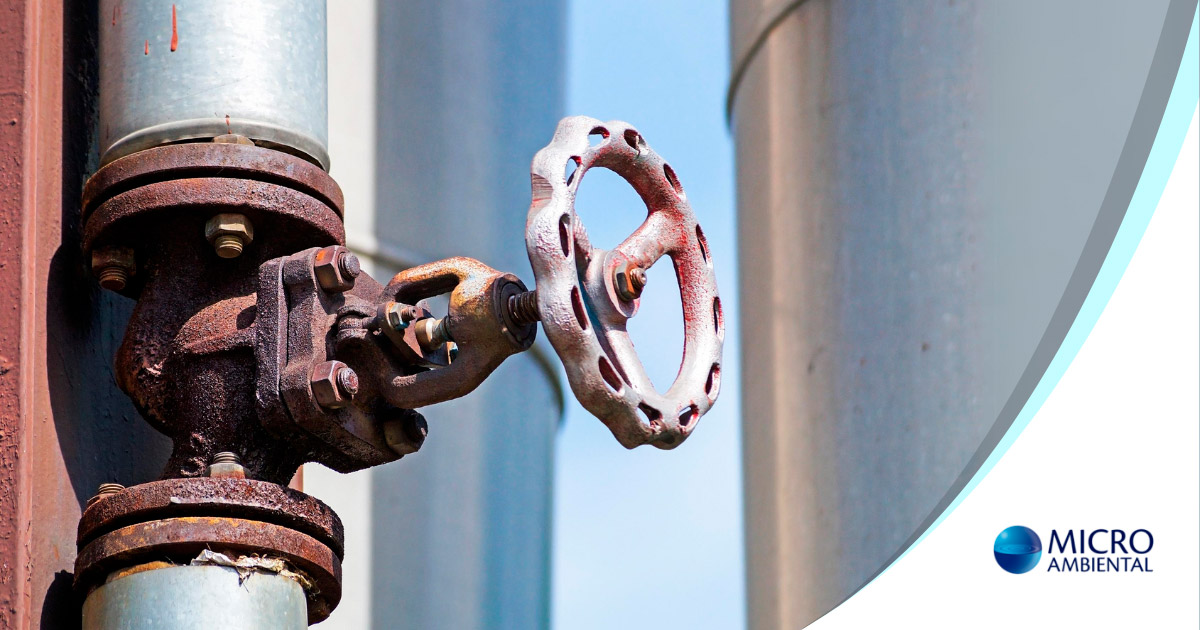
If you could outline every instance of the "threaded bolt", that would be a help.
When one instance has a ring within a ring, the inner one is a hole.
[[[216,453],[213,457],[207,471],[209,478],[221,478],[246,479],[245,470],[241,462],[240,458],[236,453],[226,451]]]
[[[214,455],[212,459],[212,464],[241,464],[240,458],[236,453],[227,451],[225,452],[219,452]]]
[[[338,257],[338,266],[342,273],[350,278],[356,278],[361,272],[361,267],[360,262],[357,256],[350,252],[343,252]]]
[[[126,247],[109,246],[96,249],[92,253],[91,257],[92,269],[102,288],[113,291],[122,291],[127,285],[130,278],[135,272],[135,255],[132,248]]]
[[[205,236],[212,243],[218,256],[227,259],[238,257],[244,249],[254,238],[253,226],[245,215],[233,213],[222,213],[212,217],[205,225]]]
[[[126,488],[122,484],[116,483],[103,483],[98,486],[97,497],[104,497],[122,492]]]
[[[634,266],[627,267],[619,267],[615,270],[613,279],[615,288],[618,295],[623,301],[632,301],[639,298],[646,284],[647,280],[645,270],[640,267]]]
[[[111,266],[100,269],[99,274],[99,283],[102,288],[116,292],[123,290],[126,286],[129,278],[128,270],[119,266]]]
[[[338,369],[336,376],[337,384],[344,397],[348,398],[352,398],[358,393],[359,387],[359,380],[355,371],[348,367]]]
[[[452,340],[447,327],[447,318],[425,318],[416,321],[416,337],[419,345],[427,352],[434,352],[447,342]]]
[[[646,284],[647,277],[646,276],[645,270],[639,267],[635,267],[630,273],[630,277],[632,288],[640,295]]]
[[[228,259],[237,257],[242,253],[244,246],[242,239],[234,235],[224,235],[216,237],[214,244],[216,252],[219,257]]]
[[[508,305],[509,315],[513,322],[519,326],[524,326],[540,320],[540,315],[537,304],[537,291],[533,290],[510,296],[508,300]]]

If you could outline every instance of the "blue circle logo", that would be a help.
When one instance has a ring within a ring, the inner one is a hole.
[[[1039,536],[1032,530],[1023,526],[1012,526],[1003,530],[997,537],[994,544],[994,556],[999,566],[1010,573],[1019,574],[1031,571],[1038,563],[1042,554],[1042,546]]]

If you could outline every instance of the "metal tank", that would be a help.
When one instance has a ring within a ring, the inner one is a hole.
[[[828,0],[732,0],[730,115],[735,140],[740,253],[744,462],[749,622],[754,630],[804,627],[854,593],[901,553],[961,489],[1015,417],[1074,317],[1125,210],[1166,99],[1183,45],[1191,15],[1180,3],[901,2],[863,3]]]
[[[326,1],[320,0],[179,0],[173,3],[154,0],[101,0],[98,30],[102,63],[99,68],[100,146],[102,164],[152,146],[234,133],[252,138],[257,144],[296,153],[328,169],[326,114]]]

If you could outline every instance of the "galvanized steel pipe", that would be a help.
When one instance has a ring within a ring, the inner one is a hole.
[[[215,628],[236,628],[244,630],[300,630],[308,627],[307,606],[303,589],[295,579],[283,575],[255,572],[242,575],[232,567],[204,565],[156,568],[117,575],[88,595],[83,606],[82,630],[209,630]]]
[[[237,134],[251,138],[255,143],[300,155],[328,169],[326,51],[326,1],[320,0],[180,0],[174,3],[159,0],[101,0],[99,21],[100,79],[100,148],[102,164],[157,145]]]

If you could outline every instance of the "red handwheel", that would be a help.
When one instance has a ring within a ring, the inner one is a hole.
[[[537,305],[544,332],[565,366],[571,389],[584,407],[606,424],[621,444],[629,448],[648,443],[667,450],[678,445],[694,430],[700,417],[710,409],[719,394],[724,324],[711,253],[675,172],[645,141],[638,131],[626,123],[579,116],[561,120],[551,143],[536,154],[531,167],[532,201],[527,220],[526,246],[537,284]],[[646,270],[665,256],[672,260],[682,297],[684,336],[683,358],[676,379],[665,393],[658,392],[649,380],[627,331],[627,323],[637,312]],[[576,194],[589,168],[601,166],[616,172],[634,188],[648,208],[645,221],[614,250],[593,249],[574,207]]]

